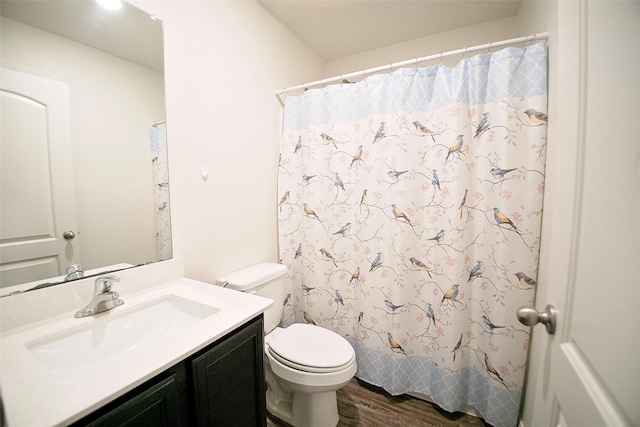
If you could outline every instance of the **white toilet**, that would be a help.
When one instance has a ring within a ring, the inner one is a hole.
[[[280,264],[270,263],[263,263],[234,272],[219,279],[217,283],[232,289],[251,293],[274,300],[274,305],[264,313],[267,396],[267,408],[270,413],[296,427],[333,427],[337,425],[339,418],[337,407],[336,391],[349,382],[355,374],[356,370],[355,352],[346,339],[328,329],[313,325],[297,323],[285,328],[278,327],[283,315],[286,267]]]

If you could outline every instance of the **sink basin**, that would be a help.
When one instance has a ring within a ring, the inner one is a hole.
[[[125,304],[124,309],[102,313],[90,318],[92,322],[29,342],[27,347],[31,354],[51,372],[58,382],[65,383],[73,381],[90,372],[98,366],[102,369],[118,362],[129,359],[137,351],[155,344],[184,330],[190,326],[219,312],[217,308],[174,295],[167,295],[127,309]]]

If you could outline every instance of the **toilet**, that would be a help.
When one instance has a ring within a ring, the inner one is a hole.
[[[283,316],[286,266],[274,263],[261,263],[235,272],[218,279],[218,284],[239,291],[250,293],[271,299],[275,303],[264,314],[265,336],[265,374],[267,385],[267,409],[271,414],[296,427],[335,427],[339,420],[336,392],[353,378],[357,369],[354,349],[345,338],[328,329],[310,324],[296,323],[284,328],[278,327]]]

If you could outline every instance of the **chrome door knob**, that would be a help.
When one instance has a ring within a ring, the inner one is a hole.
[[[557,316],[557,311],[553,305],[547,305],[545,311],[541,313],[532,307],[521,307],[517,312],[517,319],[523,324],[527,326],[533,326],[539,323],[544,324],[548,333],[553,334],[555,333]]]
[[[63,233],[63,238],[66,240],[71,240],[75,238],[76,236],[75,232],[74,232],[71,230],[65,230]]]

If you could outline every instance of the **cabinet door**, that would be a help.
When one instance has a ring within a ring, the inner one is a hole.
[[[261,315],[244,328],[229,335],[220,341],[211,349],[194,358],[191,363],[194,384],[195,404],[195,415],[198,426],[247,427],[266,426],[266,409],[263,355],[263,320]]]
[[[185,379],[185,369],[182,363],[163,373],[149,382],[133,390],[111,404],[93,414],[76,424],[91,427],[165,427],[190,426],[188,416],[187,389]]]

